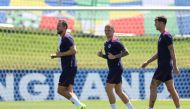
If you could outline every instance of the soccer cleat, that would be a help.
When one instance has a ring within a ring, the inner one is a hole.
[[[86,105],[85,104],[81,104],[81,106],[78,106],[77,109],[86,109]]]

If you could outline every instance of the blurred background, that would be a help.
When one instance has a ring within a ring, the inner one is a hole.
[[[130,55],[122,59],[125,70],[123,74],[123,83],[124,91],[128,94],[131,99],[149,99],[149,87],[152,76],[157,66],[156,61],[149,65],[147,69],[141,69],[140,65],[157,51],[157,41],[160,33],[154,28],[154,19],[156,16],[163,15],[168,18],[167,29],[173,36],[178,66],[180,69],[181,75],[177,77],[174,74],[175,86],[181,98],[188,99],[190,98],[190,11],[176,10],[170,10],[166,9],[161,11],[157,10],[118,10],[79,10],[72,6],[95,7],[132,7],[136,6],[145,7],[176,7],[180,6],[185,7],[190,7],[190,0],[106,0],[0,0],[0,77],[0,101],[30,101],[59,100],[65,99],[57,94],[57,83],[61,70],[58,59],[54,60],[50,59],[50,54],[55,52],[59,46],[59,38],[56,33],[56,26],[60,18],[66,20],[69,26],[68,32],[73,36],[78,49],[77,58],[79,70],[76,76],[74,90],[79,98],[82,100],[107,100],[104,88],[108,71],[107,67],[106,60],[97,57],[97,51],[102,48],[106,39],[104,35],[104,26],[109,23],[113,24],[116,33],[115,34],[126,47],[129,51]],[[167,91],[167,88],[162,84],[158,89],[159,99],[170,99],[171,97]],[[30,7],[47,7],[47,10],[5,10],[6,7],[16,7],[20,8],[25,7],[26,9]],[[73,10],[52,10],[51,7],[73,7]]]

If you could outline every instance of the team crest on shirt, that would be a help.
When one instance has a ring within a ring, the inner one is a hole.
[[[111,44],[108,44],[108,48],[111,48]]]
[[[161,40],[161,36],[159,39],[159,43]]]

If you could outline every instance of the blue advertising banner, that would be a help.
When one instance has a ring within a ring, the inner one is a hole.
[[[53,70],[0,70],[0,101],[28,101],[39,100],[37,101],[46,100],[54,100],[65,99],[61,96],[57,94],[57,86],[61,70],[57,69]],[[107,96],[105,90],[106,76],[107,78],[108,70],[106,69],[79,69],[76,76],[75,81],[74,90],[79,99],[85,100],[96,99],[106,100]],[[122,76],[123,89],[128,95],[132,99],[148,99],[150,91],[149,88],[152,77],[154,73],[155,69],[125,69]],[[175,86],[181,98],[190,98],[190,69],[180,69],[181,74],[178,76],[174,76]],[[171,98],[169,94],[165,85],[161,84],[158,88],[158,99],[167,99]]]

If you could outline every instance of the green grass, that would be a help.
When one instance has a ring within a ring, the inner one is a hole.
[[[57,59],[51,60],[49,55],[57,50],[57,39],[56,35],[38,34],[27,34],[16,32],[18,33],[12,33],[4,31],[0,33],[0,69],[50,69],[59,67]],[[120,39],[122,43],[126,46],[130,53],[130,55],[122,59],[125,68],[139,68],[140,64],[141,64],[146,60],[152,56],[156,51],[157,45],[157,41],[158,37],[121,37]],[[98,38],[90,37],[77,37],[83,34],[75,34],[74,37],[78,50],[77,57],[79,68],[107,68],[106,60],[99,58],[96,54],[99,49],[102,48],[105,40],[103,37]],[[190,68],[190,38],[179,38],[174,41],[175,45],[178,64],[179,67],[184,68]],[[152,68],[156,67],[156,61],[148,67]]]
[[[64,100],[66,101],[44,101],[38,102],[40,101],[30,102],[26,101],[18,102],[0,102],[0,109],[75,109],[73,105],[68,101]],[[87,109],[111,109],[109,105],[108,101],[93,100],[90,100],[86,101],[82,101],[87,105]],[[175,109],[175,107],[172,101],[173,100],[157,100],[155,105],[155,109]],[[137,100],[133,101],[132,99],[132,104],[134,105],[135,109],[147,109],[148,105],[148,100]],[[190,107],[190,100],[182,100],[180,101],[181,107],[183,109],[189,109]],[[120,101],[117,101],[116,103],[117,109],[127,109],[124,104]]]

